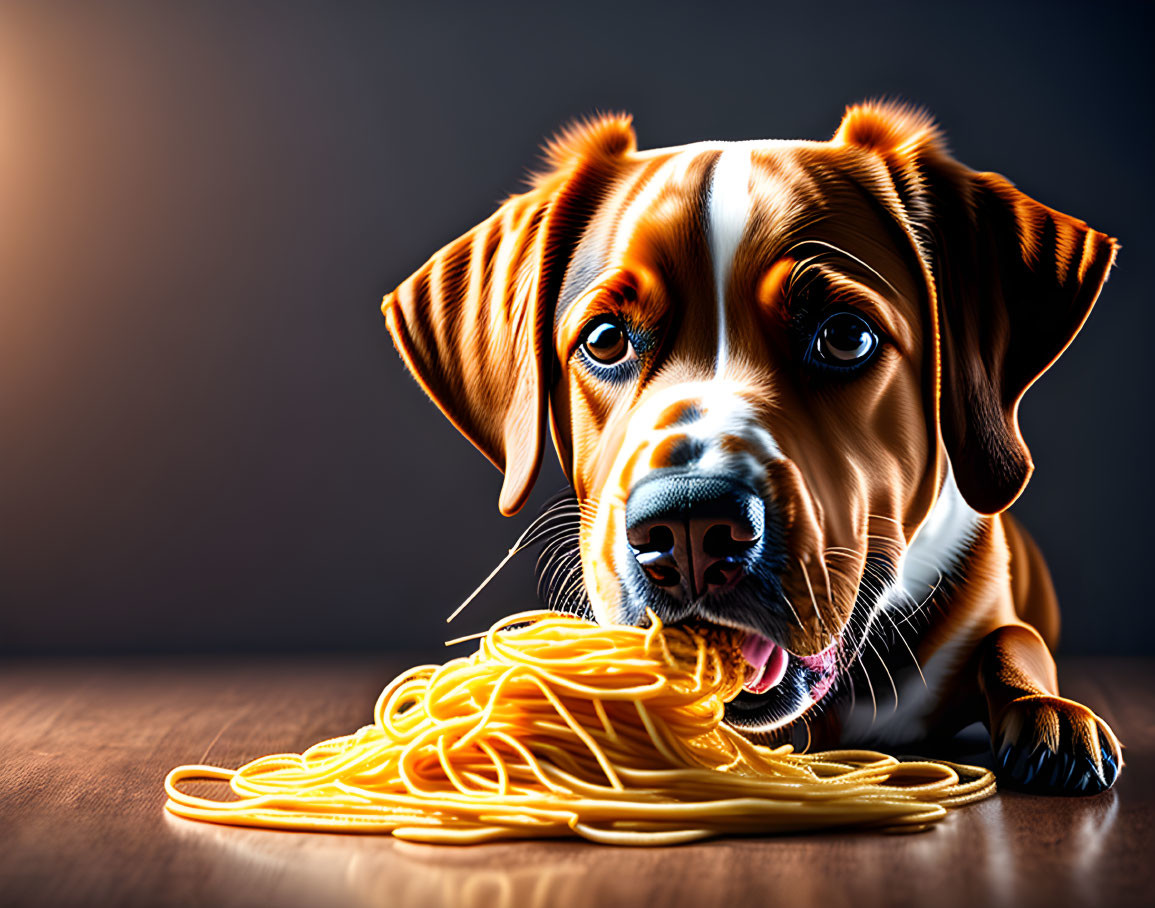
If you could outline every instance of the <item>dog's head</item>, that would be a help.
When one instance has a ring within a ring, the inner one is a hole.
[[[768,729],[795,717],[821,698],[899,576],[908,547],[944,496],[972,515],[997,513],[1019,496],[1033,468],[1015,416],[1022,394],[1071,341],[1088,314],[1115,256],[1114,240],[1030,199],[997,174],[974,172],[951,158],[930,118],[904,106],[869,104],[850,108],[832,140],[703,143],[639,153],[628,118],[610,116],[571,129],[549,147],[550,169],[483,223],[443,249],[384,300],[387,325],[407,365],[450,420],[505,473],[499,508],[510,515],[523,505],[538,470],[547,424],[580,503],[580,563],[592,613],[600,622],[639,623],[650,607],[665,620],[702,619],[745,629],[751,675],[729,718],[750,728]]]

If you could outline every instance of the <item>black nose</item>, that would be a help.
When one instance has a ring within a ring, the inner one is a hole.
[[[680,599],[688,601],[733,586],[744,573],[747,555],[756,547],[764,532],[765,508],[761,497],[747,487],[725,476],[691,473],[666,474],[659,472],[646,477],[632,489],[626,505],[627,539],[639,564],[651,582]]]

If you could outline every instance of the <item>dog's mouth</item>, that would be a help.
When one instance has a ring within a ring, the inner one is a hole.
[[[741,645],[741,654],[747,665],[746,676],[743,689],[754,694],[762,694],[777,686],[785,676],[789,660],[789,656],[786,650],[772,641],[754,632],[748,632]]]
[[[742,628],[744,635],[741,639],[740,652],[746,664],[745,680],[741,692],[726,706],[726,717],[729,724],[751,731],[770,731],[788,724],[816,705],[833,687],[838,675],[839,640],[835,640],[819,653],[805,656],[794,653],[775,641],[749,628]]]
[[[747,633],[741,645],[741,653],[747,664],[746,679],[743,686],[743,691],[757,695],[764,694],[779,686],[783,682],[793,661],[814,677],[815,682],[810,688],[811,697],[816,702],[829,690],[836,674],[837,640],[819,653],[807,656],[799,656],[761,635],[753,631]]]

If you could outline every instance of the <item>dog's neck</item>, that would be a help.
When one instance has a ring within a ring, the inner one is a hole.
[[[895,636],[906,639],[906,645],[896,643],[892,651],[899,655],[872,684],[868,679],[851,680],[852,695],[833,711],[841,721],[841,733],[846,740],[892,744],[904,743],[926,733],[925,712],[938,699],[942,683],[962,651],[967,638],[965,632],[936,649],[931,659],[918,668],[919,630],[927,625],[918,615],[925,612],[947,578],[957,575],[970,549],[980,537],[984,522],[990,520],[967,504],[959,490],[948,461],[945,476],[934,504],[897,563],[895,579],[882,595],[867,621],[893,627]],[[895,684],[895,699],[886,706],[876,700],[890,696],[887,681]],[[885,612],[892,614],[889,621],[881,616]],[[869,666],[860,666],[859,672],[871,670]],[[909,662],[902,656],[909,651]],[[863,692],[870,691],[869,701]]]
[[[886,607],[908,605],[912,602],[922,602],[941,581],[958,563],[973,539],[983,516],[968,505],[959,491],[948,459],[944,479],[935,501],[922,525],[918,529],[898,562],[895,589],[886,602]]]

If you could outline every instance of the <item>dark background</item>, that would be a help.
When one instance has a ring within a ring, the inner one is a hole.
[[[522,557],[448,632],[442,620],[502,555],[533,512],[506,521],[495,511],[500,475],[427,402],[394,353],[378,309],[381,298],[440,246],[484,218],[534,163],[539,142],[570,118],[602,108],[633,111],[642,148],[710,138],[828,138],[847,103],[886,93],[929,106],[963,162],[1004,173],[1033,197],[1121,238],[1120,262],[1082,336],[1025,400],[1021,421],[1039,469],[1016,509],[1047,552],[1064,608],[1066,652],[1149,653],[1155,610],[1148,590],[1153,319],[1148,274],[1152,243],[1151,31],[1144,6],[1097,3],[795,3],[653,3],[488,4],[210,3],[5,3],[0,6],[0,647],[7,654],[261,649],[426,649],[533,601],[531,559]],[[549,459],[535,501],[563,483]]]

